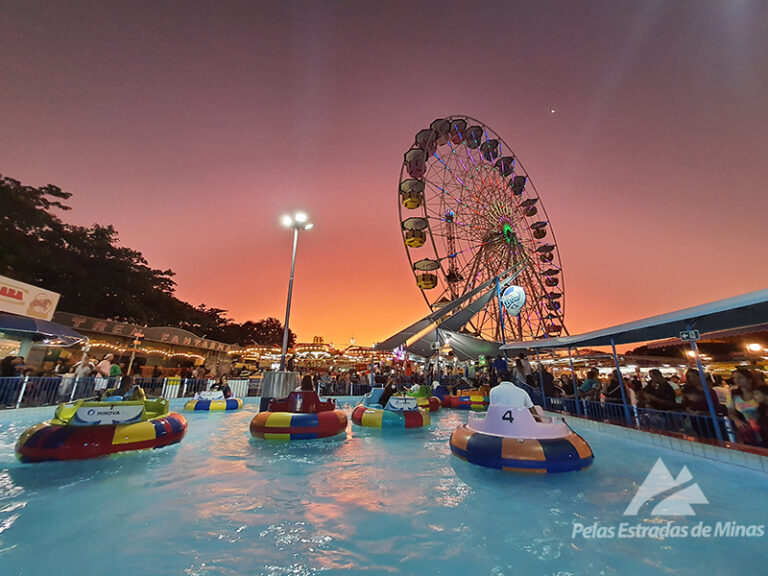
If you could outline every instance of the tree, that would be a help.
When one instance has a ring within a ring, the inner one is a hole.
[[[284,326],[277,318],[271,317],[255,322],[247,321],[242,324],[241,329],[241,338],[240,343],[244,345],[253,344],[282,346],[284,331]],[[294,347],[296,340],[295,333],[289,329],[288,338],[288,347]]]
[[[65,225],[50,209],[58,209],[64,211],[71,209],[60,201],[67,200],[71,195],[52,185],[39,188],[22,185],[19,181],[0,175],[0,247],[0,271],[21,281],[32,282],[39,282],[30,265],[33,260],[48,257],[55,246],[49,246],[48,242],[60,237]]]
[[[229,343],[282,345],[283,325],[275,318],[239,324],[226,316],[228,310],[202,305],[196,307],[176,297],[173,270],[160,270],[151,268],[142,253],[120,245],[117,232],[111,225],[75,226],[64,223],[54,211],[67,211],[71,208],[64,203],[72,194],[52,185],[37,188],[23,185],[16,179],[0,176],[0,273],[21,281],[39,285],[61,294],[59,309],[103,318],[156,326],[163,325],[183,328],[206,338]],[[289,345],[293,346],[296,338],[294,332],[289,332]]]
[[[52,210],[66,211],[71,209],[62,202],[72,196],[53,185],[38,188],[24,186],[14,179],[0,177],[0,244],[4,248],[0,253],[0,272],[21,281],[44,286],[48,289],[61,293],[60,310],[85,311],[94,316],[149,324],[166,317],[174,324],[189,314],[192,307],[174,298],[173,271],[152,269],[141,253],[119,245],[117,231],[111,226],[82,227],[65,224]]]

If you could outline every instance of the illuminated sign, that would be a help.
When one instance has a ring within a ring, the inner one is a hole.
[[[0,311],[47,320],[51,320],[59,300],[60,294],[53,292],[0,275]]]

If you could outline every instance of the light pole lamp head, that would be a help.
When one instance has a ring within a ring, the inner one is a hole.
[[[296,212],[293,216],[287,215],[283,215],[281,218],[282,225],[288,228],[307,230],[311,229],[313,227],[313,223],[309,222],[308,215],[303,212]]]

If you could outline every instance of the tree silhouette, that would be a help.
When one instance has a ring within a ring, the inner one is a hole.
[[[75,226],[64,223],[55,211],[65,212],[71,208],[64,203],[72,195],[53,185],[38,188],[22,185],[19,181],[0,175],[0,274],[43,287],[61,294],[59,309],[103,318],[156,326],[163,325],[183,328],[210,339],[239,344],[260,343],[282,345],[282,324],[275,318],[238,324],[226,316],[226,310],[202,305],[196,307],[177,298],[174,293],[173,270],[152,269],[142,253],[120,245],[117,232],[111,225]],[[291,331],[289,339],[292,346],[295,336]]]

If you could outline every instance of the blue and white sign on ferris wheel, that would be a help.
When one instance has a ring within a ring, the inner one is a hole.
[[[517,316],[520,312],[526,302],[526,294],[524,289],[520,286],[514,285],[510,285],[503,290],[500,297],[501,302],[510,316]]]

